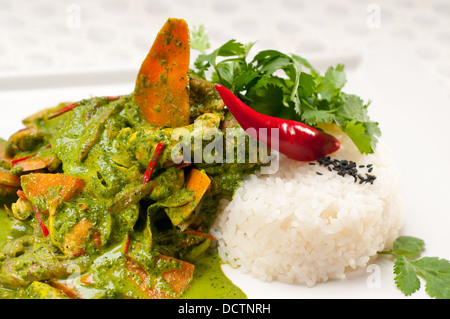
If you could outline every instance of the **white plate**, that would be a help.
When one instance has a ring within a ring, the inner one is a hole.
[[[344,91],[360,95],[363,99],[372,101],[369,112],[372,119],[380,122],[384,140],[392,149],[401,174],[401,192],[404,200],[405,220],[402,234],[422,238],[426,244],[425,256],[436,256],[450,260],[450,189],[449,140],[448,121],[450,117],[449,98],[439,84],[422,69],[415,57],[392,44],[359,56],[326,59],[322,57],[312,62],[322,65],[344,62],[353,67],[347,70],[348,82]],[[21,120],[40,109],[53,106],[62,101],[75,101],[92,96],[120,95],[132,92],[137,70],[77,70],[59,73],[13,74],[0,76],[0,137],[5,138],[22,127]],[[294,298],[404,298],[403,294],[394,286],[393,262],[385,258],[380,258],[366,268],[349,272],[346,279],[321,283],[311,288],[298,285],[275,282],[264,283],[227,266],[222,267],[226,274],[251,298],[289,299]],[[423,288],[408,298],[428,298]]]

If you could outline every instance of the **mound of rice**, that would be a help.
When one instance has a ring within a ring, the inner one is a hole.
[[[372,174],[376,175],[376,180],[371,184],[354,182],[354,178],[350,176],[342,177],[322,166],[299,162],[280,156],[278,171],[274,174],[255,174],[247,177],[231,201],[222,200],[220,212],[211,232],[218,240],[218,250],[222,260],[263,281],[276,280],[313,286],[317,283],[331,279],[343,279],[347,270],[365,266],[377,252],[389,248],[397,237],[402,224],[402,211],[398,188],[398,177],[388,150],[380,143],[375,153],[359,157],[356,164],[361,165],[373,164]]]

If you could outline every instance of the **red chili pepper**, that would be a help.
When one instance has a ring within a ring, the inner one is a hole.
[[[187,162],[181,162],[181,163],[176,165],[177,168],[183,168],[187,167],[193,163]]]
[[[128,234],[127,235],[124,248],[124,254],[128,254],[129,249],[131,240],[131,236],[132,235]]]
[[[40,216],[39,211],[36,207],[33,207],[34,211],[35,211],[35,215],[40,226],[42,230],[44,237],[47,237],[49,233],[49,232],[43,221]]]
[[[35,156],[36,155],[38,154],[36,153],[20,158],[14,159],[11,161],[11,164],[15,164],[19,162],[23,161]]]
[[[163,142],[159,142],[156,146],[154,153],[147,167],[142,180],[143,184],[145,184],[149,181],[151,177],[155,166],[161,153],[164,146],[164,144]]]
[[[120,96],[108,96],[106,97],[108,101],[109,100],[115,100],[120,98],[122,96],[118,95]]]
[[[206,234],[202,231],[190,229],[186,229],[184,232],[189,235],[193,236],[197,236],[202,237],[206,239],[217,240],[217,238],[211,235],[207,234]]]
[[[61,108],[54,113],[48,116],[47,119],[52,119],[60,115],[65,113],[70,110],[79,105],[78,101],[77,103],[73,103],[65,106]]]
[[[245,104],[229,90],[220,84],[216,84],[215,86],[225,104],[240,125],[248,134],[292,159],[300,161],[313,161],[338,150],[341,144],[336,138],[331,135],[302,123],[295,121],[282,119],[262,114],[257,112]],[[271,129],[278,129],[278,145],[272,145]],[[258,131],[262,128],[267,128],[267,133],[265,137]]]
[[[17,190],[17,192],[16,192],[18,197],[24,200],[28,201],[28,199],[23,191],[24,190],[19,190],[21,189]]]

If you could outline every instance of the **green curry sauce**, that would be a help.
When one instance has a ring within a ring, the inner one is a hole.
[[[210,86],[197,79],[191,83],[191,120],[189,125],[183,128],[183,140],[173,138],[177,128],[154,128],[142,119],[131,94],[119,97],[97,97],[77,102],[76,107],[54,118],[48,115],[63,108],[64,104],[35,114],[24,121],[28,129],[12,135],[3,145],[7,156],[14,158],[37,158],[47,165],[30,171],[27,165],[13,165],[2,159],[3,172],[22,177],[17,189],[25,194],[10,206],[7,202],[0,213],[0,298],[246,298],[245,294],[224,275],[221,268],[221,261],[212,245],[214,238],[207,233],[215,218],[219,200],[232,197],[243,176],[256,170],[261,163],[230,161],[210,161],[227,145],[226,141],[211,152],[211,139],[205,139],[204,135],[226,138],[222,128],[231,124],[244,139],[238,138],[234,150],[242,146],[248,152],[248,138],[227,112],[217,107],[217,95],[205,94]],[[187,187],[187,179],[194,170],[209,177],[210,186],[199,202],[195,200],[196,192]],[[164,144],[164,149],[158,158],[150,181],[143,185],[142,178],[159,142]],[[53,184],[45,188],[48,176],[68,176],[73,184]],[[179,160],[186,162],[186,156],[191,156],[191,164],[179,165]],[[10,190],[0,183],[3,193]],[[199,150],[204,158],[196,159]],[[191,205],[190,210],[179,209]]]
[[[196,263],[196,269],[194,273],[194,277],[192,287],[184,294],[182,298],[191,299],[245,299],[246,295],[240,288],[233,284],[231,280],[225,276],[221,268],[221,262],[220,257],[216,254],[210,254],[203,257],[198,261]]]

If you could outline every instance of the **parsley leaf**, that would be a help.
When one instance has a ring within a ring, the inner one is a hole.
[[[204,25],[201,25],[197,27],[194,26],[191,31],[191,38],[190,42],[191,48],[198,51],[203,53],[210,48],[210,45],[209,38],[206,34]]]
[[[424,250],[424,241],[418,238],[410,236],[401,236],[396,239],[390,252],[395,255],[403,255],[409,259],[415,259],[419,258],[421,254]]]
[[[404,255],[400,255],[395,262],[394,267],[394,274],[396,274],[394,280],[396,284],[406,296],[408,296],[417,291],[420,287],[420,281],[412,264],[408,261]]]
[[[315,127],[323,123],[335,123],[350,137],[361,153],[373,153],[381,133],[376,122],[370,121],[367,110],[369,103],[365,104],[359,96],[347,94],[342,90],[346,82],[346,76],[343,64],[339,64],[335,67],[329,67],[323,76],[306,59],[294,54],[287,54],[274,50],[265,50],[258,52],[250,61],[249,53],[254,43],[244,44],[232,39],[211,52],[207,53],[203,50],[204,46],[200,46],[200,54],[193,64],[195,68],[190,71],[205,79],[224,85],[251,107],[261,113],[286,119],[300,121],[308,125]],[[205,40],[207,38],[204,28],[198,28],[192,35],[192,43],[198,43],[209,42]],[[194,45],[192,49],[197,49],[198,45]],[[208,79],[207,72],[211,72]]]
[[[373,150],[371,142],[371,138],[367,132],[365,127],[363,123],[353,120],[348,122],[347,122],[341,127],[345,133],[349,136],[358,148],[361,153],[373,153]]]
[[[436,257],[425,257],[412,263],[415,269],[425,278],[426,282],[425,291],[432,297],[443,299],[450,299],[450,261]]]
[[[397,258],[394,264],[394,274],[396,275],[394,279],[397,286],[407,297],[415,292],[420,288],[421,284],[419,276],[423,277],[426,282],[425,291],[432,297],[440,299],[450,299],[450,263],[448,260],[436,257],[426,257],[420,258],[421,253],[424,249],[424,241],[418,238],[410,236],[402,236],[396,239],[392,248],[388,251],[380,252],[380,254],[391,255]]]
[[[346,82],[346,76],[344,70],[344,65],[340,64],[336,68],[330,67],[327,70],[324,76],[318,79],[319,83],[317,89],[317,93],[321,95],[321,97],[327,100],[331,100],[334,97],[338,96],[341,90],[344,86]]]

